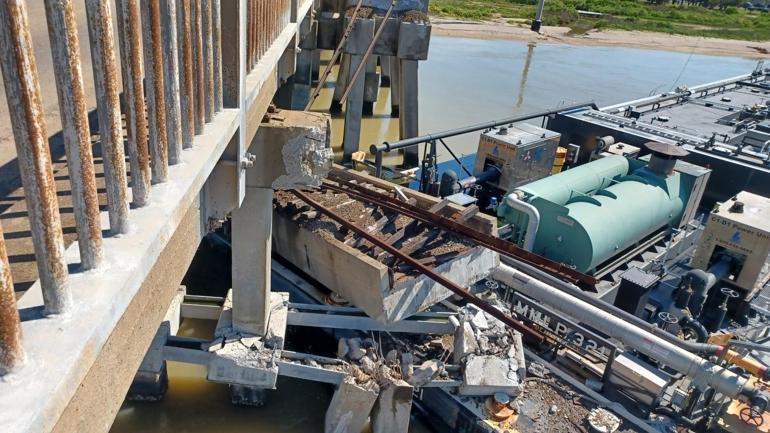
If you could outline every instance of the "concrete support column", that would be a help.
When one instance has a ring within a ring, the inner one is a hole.
[[[307,104],[311,93],[313,58],[316,51],[315,32],[315,24],[310,14],[302,22],[300,26],[300,41],[299,46],[300,50],[297,54],[293,84],[291,108],[297,110],[303,110]]]
[[[242,206],[232,212],[232,273],[233,295],[233,329],[241,333],[259,335],[265,335],[270,311],[270,292],[272,225],[272,206],[273,190],[269,188],[260,188],[247,186]]]
[[[401,82],[400,78],[401,74],[399,60],[395,57],[389,57],[390,81],[391,111],[391,118],[400,118],[400,101],[401,97],[400,94]]]
[[[361,121],[363,113],[363,103],[365,87],[365,74],[359,74],[352,86],[352,88],[347,98],[343,138],[343,153],[342,164],[350,163],[352,154],[359,150],[361,126]],[[349,72],[348,82],[352,81],[352,76],[363,60],[363,55],[350,55]]]
[[[348,76],[350,69],[350,55],[346,54],[342,54],[340,61],[334,92],[330,108],[330,113],[339,113],[343,110],[340,101],[348,83]]]
[[[391,64],[392,56],[379,56],[380,61],[381,87],[390,87],[391,83]]]
[[[414,388],[410,385],[402,380],[397,380],[385,386],[380,390],[380,394],[371,414],[371,427],[372,433],[408,433]]]
[[[312,74],[311,76],[313,81],[317,81],[320,76],[320,70],[321,50],[317,49],[312,52]]]
[[[379,75],[377,72],[377,55],[369,55],[365,69],[365,78],[363,102],[363,115],[372,115],[374,104],[378,99],[379,83]]]
[[[399,84],[400,104],[400,139],[412,138],[419,135],[418,98],[418,91],[419,87],[418,78],[418,60],[413,60],[399,59],[400,68],[400,80]],[[419,147],[415,146],[404,150],[404,166],[409,167],[416,167],[419,163],[419,159],[418,155]]]

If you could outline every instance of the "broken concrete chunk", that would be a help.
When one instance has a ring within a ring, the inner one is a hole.
[[[470,354],[475,353],[479,348],[475,335],[471,326],[467,321],[463,320],[461,322],[461,326],[455,331],[453,357],[454,362],[459,364],[464,358]]]
[[[385,361],[388,363],[396,363],[398,360],[398,351],[394,349],[392,349],[387,353],[385,357]]]
[[[260,350],[263,346],[262,342],[261,337],[252,336],[250,337],[242,337],[240,340],[243,345],[252,350]]]
[[[471,318],[471,323],[476,330],[485,330],[489,328],[489,324],[486,316],[483,311],[479,311]]]
[[[443,363],[436,360],[431,360],[423,362],[419,368],[415,369],[412,375],[407,382],[414,387],[420,387],[430,382],[438,376],[443,368]]]
[[[526,371],[533,376],[540,378],[545,378],[548,373],[548,371],[542,364],[538,363],[530,363]]]
[[[414,361],[412,353],[406,352],[402,354],[401,360],[401,364],[402,378],[408,380],[412,376],[413,372],[413,365]]]
[[[354,361],[358,361],[362,359],[366,354],[366,349],[362,348],[361,339],[357,338],[347,339],[348,352],[347,350],[347,358]]]
[[[345,338],[340,338],[338,341],[337,357],[341,359],[342,359],[346,358],[349,351],[349,347]]]
[[[372,433],[406,433],[409,429],[410,415],[414,388],[403,381],[395,381],[386,385],[381,389],[379,397],[372,411],[371,418]]]
[[[511,396],[515,396],[521,393],[523,387],[518,379],[517,370],[518,366],[515,360],[501,359],[494,356],[482,356],[470,355],[466,363],[464,373],[464,380],[459,390],[460,394],[476,396],[492,395],[497,392],[503,392]]]
[[[352,377],[346,377],[335,392],[325,416],[325,433],[359,432],[362,430],[377,399],[378,395],[376,390],[369,387],[357,385]]]

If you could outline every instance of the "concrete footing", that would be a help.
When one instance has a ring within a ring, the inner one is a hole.
[[[377,387],[357,385],[352,377],[347,377],[339,386],[335,392],[326,414],[324,433],[360,433],[369,418],[369,415],[378,397]]]
[[[168,387],[167,365],[164,359],[163,349],[169,336],[177,334],[181,319],[180,312],[186,291],[184,287],[180,287],[153,339],[147,352],[138,369],[126,395],[126,399],[130,401],[158,401],[163,399]]]
[[[266,389],[250,387],[238,385],[232,385],[230,388],[232,405],[247,407],[260,407],[264,406],[267,400],[267,395],[268,393]]]

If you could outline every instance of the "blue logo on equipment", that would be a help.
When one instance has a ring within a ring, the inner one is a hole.
[[[736,243],[740,243],[741,241],[741,236],[739,231],[737,231],[732,235],[731,240],[731,242]]]

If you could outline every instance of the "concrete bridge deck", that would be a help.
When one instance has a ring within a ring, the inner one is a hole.
[[[94,158],[103,243],[104,261],[97,269],[81,272],[68,162],[55,133],[52,137],[53,159],[52,171],[67,267],[66,287],[73,299],[72,307],[63,314],[46,315],[32,233],[37,228],[29,224],[27,193],[13,171],[16,160],[0,156],[6,176],[0,189],[0,209],[21,322],[22,345],[27,361],[0,378],[0,431],[19,432],[78,431],[107,431],[192,259],[199,242],[211,221],[238,207],[245,187],[240,161],[281,81],[293,72],[299,25],[313,5],[313,0],[264,3],[264,12],[275,24],[270,34],[255,34],[253,41],[263,45],[262,53],[255,50],[252,64],[246,65],[247,34],[246,0],[221,0],[221,57],[224,109],[213,115],[200,134],[195,136],[191,147],[181,151],[181,163],[169,166],[166,182],[153,184],[149,205],[129,209],[128,233],[114,236],[110,229],[103,162],[98,153]],[[30,39],[34,45],[43,44],[45,9],[36,3],[26,10],[36,30]],[[48,108],[56,105],[55,91],[51,92],[53,71],[40,68],[46,121],[52,120]],[[88,36],[84,34],[82,8],[76,8],[84,72],[89,69]],[[95,116],[91,113],[92,146],[101,149]],[[82,74],[89,99],[93,88],[91,73]],[[23,1],[8,1],[11,9]],[[213,0],[209,4],[216,8],[220,2]]]

